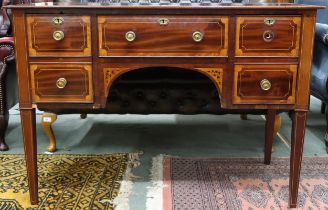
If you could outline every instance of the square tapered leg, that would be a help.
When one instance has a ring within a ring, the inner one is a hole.
[[[38,203],[38,184],[37,161],[37,147],[36,142],[35,113],[35,109],[20,109],[21,117],[22,128],[25,156],[26,162],[28,181],[30,197],[30,200],[33,205]]]
[[[303,149],[305,129],[306,123],[307,112],[305,111],[294,111],[292,114],[292,128],[291,145],[290,168],[289,192],[289,204],[291,208],[295,208],[297,205],[298,190],[299,186],[301,166]]]

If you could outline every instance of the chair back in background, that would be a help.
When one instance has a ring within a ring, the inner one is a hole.
[[[328,24],[328,4],[328,0],[296,0],[295,3],[304,4],[315,5],[319,5],[326,6],[327,8],[324,10],[318,10],[317,18],[317,22],[320,23]]]

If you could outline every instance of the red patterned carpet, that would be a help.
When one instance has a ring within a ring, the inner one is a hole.
[[[163,202],[163,208],[166,210],[195,209],[218,210],[216,209],[230,210],[247,209],[245,210],[266,209],[274,210],[279,209],[287,209],[288,193],[289,158],[285,158],[273,159],[272,163],[268,166],[263,164],[263,160],[258,158],[238,158],[216,159],[211,158],[203,159],[170,157],[164,157],[163,162],[163,177],[164,181]],[[301,181],[299,195],[298,209],[305,209],[309,210],[322,209],[328,209],[328,158],[304,158],[301,175]]]

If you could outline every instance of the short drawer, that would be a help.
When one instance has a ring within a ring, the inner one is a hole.
[[[234,91],[233,102],[236,104],[254,104],[258,103],[265,104],[291,104],[295,103],[295,91],[296,83],[297,65],[270,65],[267,64],[263,65],[235,65]]]
[[[91,40],[90,21],[90,17],[86,16],[71,16],[65,15],[59,16],[49,15],[31,15],[27,16],[28,32],[29,52],[30,56],[91,56]]]
[[[91,65],[65,64],[56,65],[52,64],[30,64],[32,87],[32,94],[33,102],[84,102],[89,103],[93,101],[92,80],[92,69]]]
[[[289,17],[271,16],[273,17],[261,16],[252,17],[250,16],[246,16],[242,17],[238,17],[237,20],[236,52],[236,56],[284,56],[297,57],[299,54],[300,37],[301,17]]]
[[[101,16],[98,18],[99,40],[99,52],[100,56],[227,56],[227,51],[228,45],[227,41],[228,25],[228,17],[208,16],[204,17],[200,16],[136,16]]]

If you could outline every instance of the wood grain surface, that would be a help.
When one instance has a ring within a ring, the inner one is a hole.
[[[295,103],[295,94],[297,65],[236,65],[235,70],[234,93],[234,103],[277,103],[277,104],[282,103],[291,104]],[[268,90],[263,90],[261,87],[261,81],[265,79],[271,83],[271,88]]]
[[[52,102],[56,103],[61,102],[93,102],[92,79],[92,69],[90,65],[62,64],[61,65],[55,64],[34,64],[30,66],[31,71],[32,89],[33,93],[32,96],[34,102]],[[68,82],[64,88],[58,88],[56,84],[57,80],[61,78],[65,79]]]
[[[28,15],[27,18],[28,30],[28,34],[29,52],[30,56],[54,56],[58,57],[63,56],[91,56],[91,42],[90,21],[90,17],[86,16],[79,16],[57,15]],[[53,37],[54,31],[61,31],[64,35],[64,39],[56,41]],[[57,17],[62,18],[64,22],[61,24],[55,24],[53,19]]]
[[[227,56],[227,38],[228,17],[212,16],[154,16],[101,16],[98,18],[99,40],[99,55],[102,56]],[[194,32],[199,32],[203,34],[203,40],[199,42],[195,42],[192,37]],[[125,34],[130,31],[135,33],[136,37],[134,41],[130,42],[125,39]],[[162,18],[168,21],[167,25],[162,25],[159,23]]]
[[[290,56],[297,57],[299,53],[300,36],[301,26],[301,17],[270,16],[259,16],[253,17],[249,16],[237,17],[236,56]],[[267,17],[275,21],[275,25],[269,26],[265,25],[264,21]],[[273,38],[271,40],[273,41],[266,41],[264,37],[267,34],[272,34]]]

